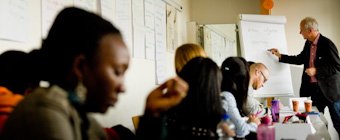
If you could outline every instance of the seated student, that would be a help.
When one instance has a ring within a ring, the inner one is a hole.
[[[207,56],[207,55],[202,46],[196,44],[188,43],[186,44],[184,44],[177,48],[175,54],[175,63],[176,73],[178,74],[182,69],[187,62],[194,58],[198,57],[202,57],[206,58]],[[225,125],[225,129],[223,130],[227,132],[224,132],[230,136],[234,136],[235,135],[235,131],[228,128],[230,127],[226,124]]]
[[[147,133],[138,129],[146,130],[155,129],[157,128],[150,128],[146,123],[142,126],[138,126],[137,134],[140,139],[149,139],[155,135],[160,131],[165,134],[158,139],[167,139],[171,140],[176,139],[218,139],[216,132],[217,124],[220,122],[223,109],[222,109],[220,97],[219,95],[222,76],[217,64],[210,59],[201,57],[197,57],[190,60],[183,68],[178,75],[182,78],[189,84],[189,90],[187,95],[182,101],[179,105],[172,108],[168,111],[161,114],[164,120],[162,121],[166,121],[163,126],[159,125],[159,130],[154,133]]]
[[[178,74],[187,62],[193,58],[198,57],[207,57],[207,55],[203,48],[203,47],[200,46],[196,44],[188,43],[189,44],[184,44],[177,48],[175,52],[175,65],[176,73]]]
[[[16,94],[26,95],[39,85],[39,81],[35,80],[33,76],[32,75],[33,70],[30,65],[31,54],[28,54],[24,52],[20,51],[11,50],[5,52],[0,55],[0,86],[6,87],[7,88],[11,91]]]
[[[169,110],[167,114],[168,119],[167,119],[169,139],[190,139],[201,138],[203,137],[208,139],[211,138],[216,138],[216,132],[217,124],[220,122],[223,109],[222,108],[220,99],[219,95],[222,76],[217,64],[208,58],[197,57],[190,60],[183,68],[179,74],[179,76],[185,80],[189,85],[189,90],[187,95],[179,105]],[[200,128],[202,131],[200,132]]]
[[[5,52],[0,55],[0,68],[1,66],[0,73],[0,133],[7,119],[10,115],[12,111],[21,100],[23,99],[24,95],[28,94],[34,88],[38,86],[38,81],[32,79],[35,79],[31,75],[31,69],[29,63],[28,64],[30,57],[26,52],[10,50]]]
[[[268,110],[265,108],[263,106],[259,101],[254,98],[253,94],[253,90],[257,90],[260,89],[269,78],[269,72],[266,66],[262,63],[249,63],[248,61],[249,67],[249,72],[250,78],[248,92],[247,104],[245,105],[243,109],[243,113],[247,116],[251,114],[255,114],[260,117],[263,116],[268,113]]]
[[[250,115],[247,123],[241,116],[242,112],[242,108],[246,105],[248,91],[249,79],[249,70],[248,65],[245,59],[241,57],[229,57],[223,61],[221,68],[223,78],[221,87],[222,91],[221,95],[222,97],[222,102],[223,108],[231,117],[231,121],[235,124],[236,128],[236,133],[237,137],[242,138],[246,136],[251,132],[256,132],[257,127],[260,123],[260,120],[254,115]]]
[[[186,43],[178,47],[175,52],[175,60],[174,58],[175,66],[175,70],[177,75],[182,69],[187,62],[193,58],[198,57],[207,57],[207,56],[203,48],[197,44],[190,43]]]
[[[76,8],[66,8],[59,13],[54,22],[47,37],[43,42],[42,48],[35,53],[40,53],[40,60],[45,61],[35,66],[39,72],[36,76],[49,82],[50,86],[46,88],[39,88],[35,90],[24,99],[15,109],[7,121],[0,137],[3,140],[30,139],[47,139],[82,140],[87,139],[91,140],[108,139],[103,129],[87,112],[94,112],[105,113],[109,107],[114,105],[117,101],[117,96],[121,93],[125,91],[124,80],[126,71],[129,65],[130,57],[129,52],[123,40],[121,33],[112,24],[100,17],[92,13]],[[147,116],[154,116],[176,105],[185,97],[188,87],[186,83],[179,78],[174,78],[167,81],[151,92],[146,103],[146,112]]]

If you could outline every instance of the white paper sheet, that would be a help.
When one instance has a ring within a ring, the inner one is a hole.
[[[57,15],[62,9],[66,7],[74,5],[72,0],[42,0],[42,36],[44,38],[46,38],[47,35]]]
[[[96,13],[98,13],[97,2],[96,0],[74,0],[74,6],[77,7],[82,8],[82,9]]]
[[[145,41],[146,55],[146,59],[150,60],[154,60],[155,58],[155,26],[154,21],[155,23],[154,6],[154,0],[145,0],[145,18],[146,36]]]
[[[166,9],[167,25],[167,51],[172,52],[177,48],[178,42],[177,36],[178,36],[177,26],[178,26],[176,21],[177,17],[177,11],[174,7],[167,5]]]
[[[132,8],[131,1],[132,0],[116,0],[115,6],[115,19],[114,24],[119,28],[123,35],[124,40],[129,49],[130,54],[132,54],[133,47],[132,38],[132,13],[131,6]]]
[[[219,65],[221,65],[225,58],[226,51],[224,45],[225,47],[225,42],[223,36],[221,36],[216,33],[212,31],[211,32],[211,42],[212,46],[211,44],[212,50],[212,56],[211,56],[214,61]]]
[[[156,83],[159,84],[163,83],[166,79],[167,78],[168,78],[166,74],[166,31],[166,4],[162,1],[155,1],[155,23],[156,45],[156,79]]]
[[[133,57],[138,58],[145,58],[145,35],[144,16],[144,0],[133,0],[132,2],[133,20],[133,42],[134,46],[133,53]]]
[[[278,48],[283,54],[287,53],[287,46],[286,41],[284,23],[274,22],[272,23],[268,22],[267,23],[268,19],[280,21],[285,21],[283,20],[276,20],[282,18],[285,19],[285,17],[281,16],[278,19],[278,16],[259,15],[255,15],[257,21],[245,21],[241,20],[239,24],[240,30],[240,34],[241,50],[242,54],[246,59],[248,61],[260,62],[265,64],[269,70],[270,76],[267,82],[265,83],[263,88],[254,91],[254,97],[270,97],[289,96],[293,96],[293,90],[290,69],[289,65],[278,62],[278,59],[266,50],[272,48]],[[264,22],[261,22],[262,17],[264,17]]]
[[[102,17],[106,19],[112,23],[114,23],[115,9],[115,0],[101,0],[100,3],[100,13]]]
[[[28,14],[29,13],[28,8],[28,0],[1,0],[0,3],[0,39],[16,41],[21,42],[27,42],[29,24],[28,26],[29,21]]]

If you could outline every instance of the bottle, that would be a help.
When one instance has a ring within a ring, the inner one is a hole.
[[[224,129],[228,129],[232,131],[235,131],[235,127],[234,123],[230,120],[230,116],[227,114],[223,114],[221,120],[217,126],[217,132],[219,139],[217,140],[233,140],[233,137],[227,135],[223,130]]]
[[[272,100],[271,113],[272,111],[273,122],[279,122],[279,112],[280,110],[279,107],[280,109],[279,104],[280,104],[279,100]]]
[[[272,124],[271,117],[267,115],[268,116],[266,116],[262,118],[261,119],[261,124],[258,126],[257,131],[257,139],[260,140],[275,140],[275,129],[273,125]]]

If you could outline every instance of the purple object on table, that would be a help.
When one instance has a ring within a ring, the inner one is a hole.
[[[273,120],[273,122],[279,122],[279,100],[272,100],[272,104],[271,108]]]

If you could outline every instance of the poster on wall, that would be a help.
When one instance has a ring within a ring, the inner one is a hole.
[[[131,7],[132,9],[131,0],[115,0],[115,6],[117,6],[113,9],[115,9],[114,24],[121,32],[123,36],[124,41],[128,47],[129,49],[130,54],[132,54],[133,50],[133,46],[132,29],[132,12]]]
[[[145,46],[145,27],[144,22],[145,24],[144,9],[144,0],[133,0],[132,3],[132,9],[133,33],[133,45],[134,43],[133,56],[135,58],[145,58],[145,51],[146,53]]]
[[[155,1],[153,0],[145,0],[145,16],[145,43],[146,59],[151,60],[155,60],[155,9],[154,5]]]
[[[95,13],[98,13],[97,2],[96,0],[74,0],[74,6],[77,7],[81,8],[88,11]]]
[[[100,13],[102,17],[106,19],[112,23],[114,23],[114,17],[115,5],[115,1],[113,0],[100,0]]]
[[[155,39],[156,63],[156,83],[159,84],[163,83],[168,77],[166,74],[167,73],[166,64],[167,64],[166,61],[166,4],[162,1],[155,1],[155,32],[156,36]]]
[[[167,28],[166,33],[167,31],[167,51],[172,52],[175,50],[178,44],[178,30],[177,32],[178,27],[178,23],[176,22],[177,18],[177,11],[173,6],[167,5],[166,8],[166,18],[167,22],[166,24]]]
[[[204,44],[204,48],[208,56],[211,58],[220,66],[224,60],[228,57],[235,56],[237,56],[236,34],[235,30],[236,28],[235,24],[208,24],[203,26],[203,33],[204,37],[203,40]]]

